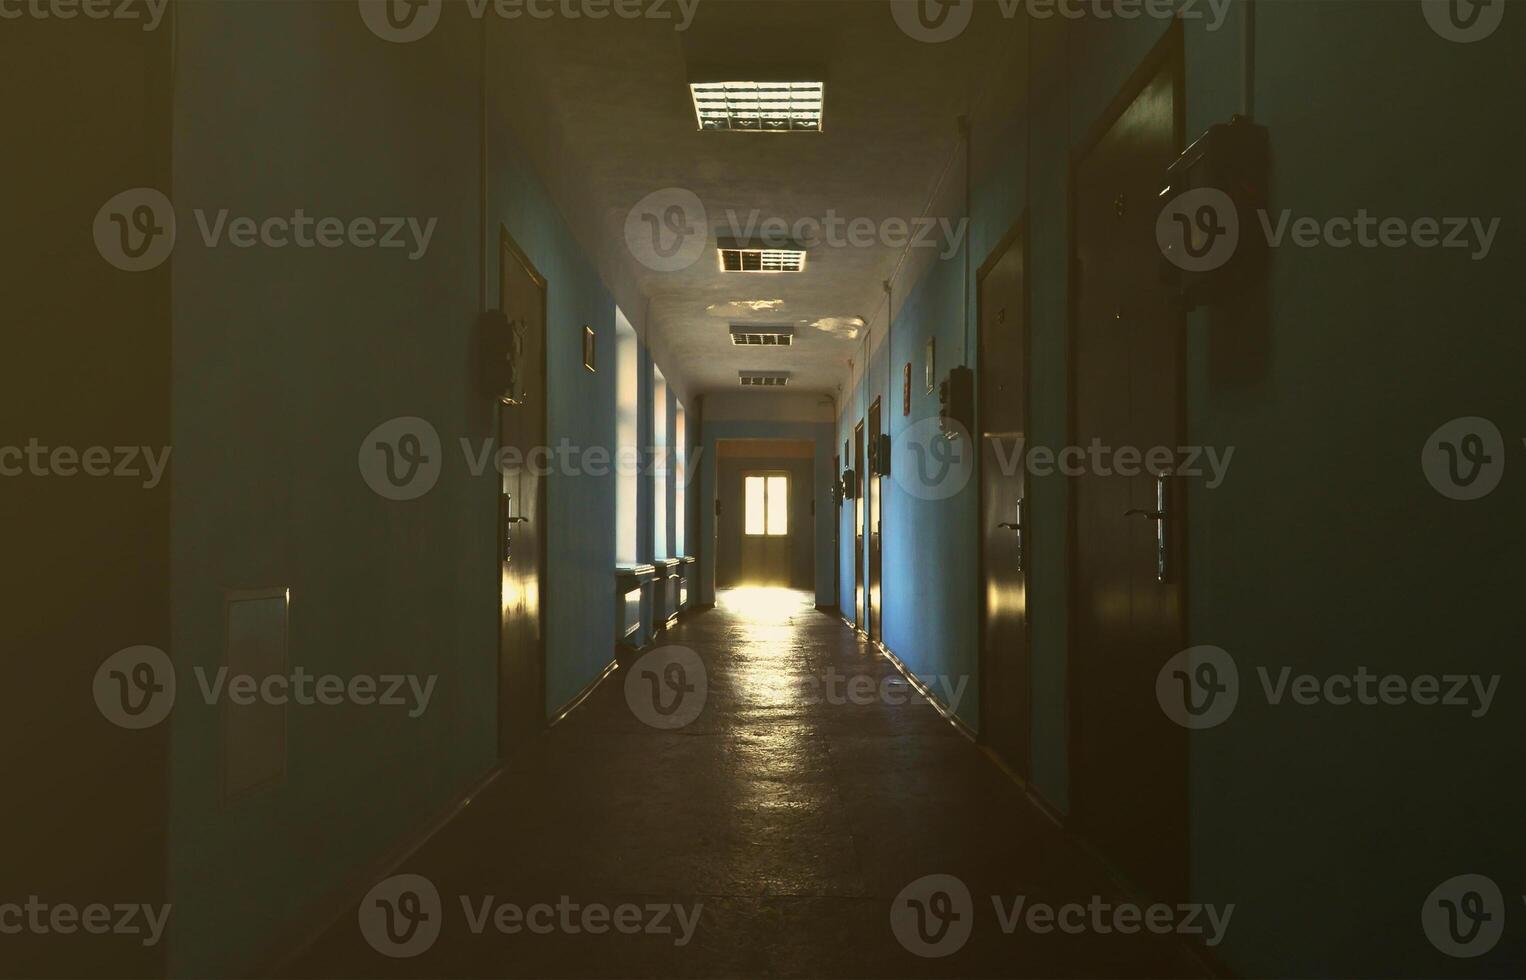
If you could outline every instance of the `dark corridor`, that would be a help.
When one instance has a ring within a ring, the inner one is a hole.
[[[0,0],[0,645],[0,980],[318,978],[1211,977],[1526,977],[1526,686],[1520,674],[1526,546],[1526,194],[1526,0]]]
[[[366,944],[353,909],[286,972],[299,978],[453,976],[568,977],[925,977],[1193,976],[1205,970],[1182,946],[1157,936],[1005,933],[1001,918],[1019,898],[1031,905],[1112,907],[1125,899],[1095,861],[1057,828],[981,750],[959,734],[895,668],[834,616],[813,609],[807,594],[782,590],[746,589],[719,595],[717,608],[687,621],[662,642],[694,651],[703,673],[702,710],[683,727],[665,732],[643,722],[645,687],[636,687],[637,711],[627,700],[629,670],[642,670],[642,657],[623,668],[396,870],[399,875],[423,875],[437,890],[441,928],[431,947],[410,959],[389,960]],[[916,935],[917,882],[949,874],[967,886],[968,937],[953,929],[940,940],[950,952],[936,960],[913,954],[894,937]],[[641,906],[642,932],[622,934],[606,919],[584,920],[588,907]],[[561,925],[535,933],[537,906],[552,906]],[[500,930],[497,915],[503,905],[517,909]]]

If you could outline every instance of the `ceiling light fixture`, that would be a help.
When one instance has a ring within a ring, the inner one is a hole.
[[[743,370],[738,373],[741,386],[769,387],[781,387],[787,385],[789,378],[788,372],[772,372],[750,371]]]
[[[794,327],[787,325],[733,324],[730,327],[731,342],[737,346],[753,346],[774,347],[791,346],[793,341]]]
[[[718,251],[721,272],[803,272],[805,265],[805,253],[804,249],[726,246],[722,245]]]
[[[824,82],[750,81],[691,82],[690,88],[700,131],[779,132],[821,132],[823,127],[824,105]]]

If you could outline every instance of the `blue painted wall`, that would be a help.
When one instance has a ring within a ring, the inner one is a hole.
[[[953,496],[933,501],[909,494],[895,478],[882,478],[882,642],[924,680],[940,679],[967,692],[955,707],[958,718],[973,727],[978,726],[977,568],[973,559],[978,483],[972,479]],[[881,398],[881,423],[897,444],[906,429],[938,415],[937,394],[927,392],[923,367],[927,339],[934,338],[939,375],[961,361],[966,343],[961,315],[964,259],[963,250],[934,262],[901,303],[888,335],[869,336],[871,351],[864,377],[844,397],[845,412],[839,417],[837,445],[847,438],[851,455],[854,429],[876,397]],[[854,608],[853,502],[844,507],[842,600],[846,610]],[[906,360],[913,363],[911,414],[903,417],[902,372]],[[868,539],[866,534],[864,559],[867,579]],[[967,441],[956,451],[969,452]]]
[[[614,357],[606,356],[599,372],[589,372],[583,365],[582,335],[585,324],[595,329],[597,349],[611,355],[615,348],[615,303],[597,273],[567,229],[512,134],[501,126],[490,126],[488,214],[501,221],[548,282],[547,307],[548,444],[554,449],[565,442],[578,449],[616,446]],[[615,557],[615,464],[599,465],[596,459],[566,472],[554,467],[546,491],[549,538],[545,604],[547,656],[546,707],[552,716],[597,676],[612,658],[615,630],[612,617],[588,616],[587,610],[611,606]],[[497,303],[496,263],[490,271],[489,303]],[[497,229],[490,221],[485,245],[496,247]],[[492,105],[500,89],[489,86],[489,119],[496,118]]]
[[[368,33],[351,3],[195,4],[179,13],[173,199],[182,210],[173,287],[174,359],[197,369],[174,374],[174,657],[181,674],[220,662],[222,589],[279,586],[291,588],[289,663],[316,673],[416,673],[438,678],[430,709],[417,719],[373,708],[287,709],[286,781],[245,800],[221,801],[220,711],[186,696],[173,717],[168,873],[176,914],[169,968],[177,975],[236,973],[313,923],[308,915],[497,764],[497,473],[471,474],[459,441],[476,446],[495,435],[494,406],[476,393],[472,333],[481,304],[497,305],[499,228],[506,229],[548,282],[548,444],[611,448],[615,443],[613,356],[596,375],[582,367],[582,327],[593,326],[601,353],[614,351],[614,302],[501,119],[493,44],[483,66],[482,22],[448,15],[425,40],[391,45]],[[595,466],[551,473],[547,490],[546,707],[553,712],[597,676],[613,655],[614,475]],[[439,219],[429,250],[417,261],[376,250],[208,249],[193,232],[192,206],[252,215],[412,216]],[[380,422],[400,416],[422,416],[439,431],[445,458],[439,484],[415,501],[391,501],[370,491],[356,467],[361,438]],[[281,71],[269,71],[271,51],[281,52]]]
[[[1514,491],[1461,505],[1431,491],[1417,464],[1424,438],[1445,420],[1475,413],[1496,420],[1509,442],[1526,405],[1509,372],[1524,360],[1526,336],[1506,324],[1517,300],[1522,238],[1509,230],[1519,207],[1488,190],[1510,185],[1526,160],[1522,139],[1501,121],[1502,100],[1519,112],[1523,89],[1511,79],[1526,23],[1507,17],[1491,39],[1471,46],[1447,43],[1430,30],[1417,3],[1258,3],[1256,115],[1273,133],[1272,208],[1325,217],[1350,214],[1506,216],[1487,263],[1439,250],[1279,249],[1270,260],[1270,322],[1259,367],[1246,371],[1246,342],[1196,314],[1188,322],[1188,442],[1237,449],[1229,479],[1215,491],[1193,493],[1189,554],[1189,639],[1230,649],[1255,694],[1224,727],[1191,736],[1192,898],[1238,905],[1232,930],[1216,953],[1237,973],[1456,972],[1418,929],[1419,906],[1436,883],[1469,870],[1490,874],[1512,895],[1526,849],[1502,815],[1526,812],[1521,785],[1492,766],[1487,748],[1526,743],[1521,713],[1499,706],[1486,718],[1266,707],[1254,668],[1352,672],[1359,665],[1411,675],[1455,670],[1508,676],[1521,620],[1508,591],[1525,538]],[[1028,104],[1015,118],[977,128],[970,238],[975,269],[1018,218],[1028,221],[1031,361],[1030,445],[1068,442],[1069,176],[1072,155],[1168,25],[1157,20],[1063,21],[1031,22]],[[962,496],[928,506],[885,481],[885,642],[923,677],[975,667],[975,510]],[[1066,484],[1053,478],[1030,480],[1033,789],[1064,813],[1068,808]],[[941,375],[958,349],[962,266],[935,263],[904,291],[887,349],[883,316],[844,398],[835,440],[839,450],[875,393],[887,398],[889,431],[899,432],[900,365],[914,361],[912,422],[936,410],[921,389],[921,345],[937,336]],[[1217,32],[1184,22],[1188,138],[1240,109],[1240,2]],[[843,608],[852,608],[852,511],[842,518]],[[1526,962],[1526,950],[1508,936],[1479,972]],[[1352,935],[1392,936],[1379,959]],[[1288,960],[1293,933],[1302,958]]]
[[[477,35],[446,22],[428,41],[402,51],[368,34],[351,6],[295,3],[278,5],[206,4],[185,8],[178,20],[174,198],[178,205],[253,215],[409,215],[439,218],[430,249],[419,261],[382,251],[205,247],[185,212],[174,261],[174,361],[196,369],[175,371],[174,658],[182,678],[223,659],[222,590],[231,588],[290,587],[289,664],[316,673],[418,673],[438,676],[433,702],[420,718],[374,708],[287,708],[285,782],[235,804],[221,802],[221,710],[192,697],[180,697],[173,722],[168,876],[177,912],[169,963],[174,974],[205,976],[243,970],[319,901],[491,767],[496,757],[494,476],[471,477],[455,440],[485,438],[487,412],[471,395],[470,336],[478,305],[482,218],[475,193],[480,153],[479,80],[454,64],[476,65]],[[388,501],[369,490],[356,465],[362,439],[375,425],[399,416],[424,417],[440,433],[445,459],[439,484],[416,501]],[[282,52],[282,71],[269,71],[272,51]]]

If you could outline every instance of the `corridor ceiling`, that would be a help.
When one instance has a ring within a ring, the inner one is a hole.
[[[1021,20],[1004,20],[994,4],[980,6],[978,20],[954,40],[930,44],[907,35],[884,0],[819,0],[801,3],[700,0],[687,30],[676,30],[678,5],[668,0],[669,18],[565,18],[503,22],[490,33],[491,80],[515,94],[501,100],[540,175],[632,322],[651,326],[695,391],[735,389],[742,370],[788,371],[791,389],[831,393],[847,378],[864,340],[863,320],[884,329],[884,287],[946,170],[933,217],[962,218],[964,169],[957,118],[1006,115],[1021,101],[1026,37]],[[759,79],[825,81],[823,133],[699,132],[689,81]],[[768,218],[813,238],[803,273],[728,273],[720,271],[715,249],[721,239],[754,240]],[[707,244],[665,262],[650,251],[651,220],[664,236],[694,217],[707,228]],[[796,343],[779,349],[732,346],[731,323],[791,324]],[[857,219],[860,233],[852,236],[846,223]]]

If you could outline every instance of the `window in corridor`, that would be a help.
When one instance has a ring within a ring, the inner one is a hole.
[[[789,480],[787,474],[749,473],[744,476],[744,531],[748,536],[783,536],[788,534],[788,512]]]
[[[617,307],[616,312],[616,488],[616,563],[631,566],[638,562],[637,534],[637,510],[639,458],[638,437],[638,345],[635,330],[623,313]]]
[[[675,557],[685,556],[685,528],[686,524],[685,493],[687,479],[686,418],[684,406],[675,400],[674,498],[675,496],[674,551]]]
[[[671,501],[669,484],[668,439],[668,393],[666,381],[661,371],[653,367],[653,530],[654,558],[659,559],[671,558],[668,515]]]

